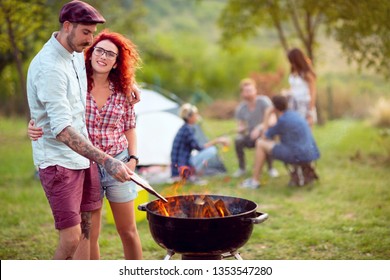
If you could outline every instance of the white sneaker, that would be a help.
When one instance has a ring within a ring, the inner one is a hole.
[[[240,169],[236,170],[233,174],[232,177],[237,178],[241,177],[246,174],[246,170]]]
[[[279,176],[279,172],[274,168],[273,168],[268,171],[269,175],[271,178],[275,178]]]
[[[260,187],[260,183],[257,181],[251,178],[244,180],[241,185],[242,188],[255,189],[256,189]]]

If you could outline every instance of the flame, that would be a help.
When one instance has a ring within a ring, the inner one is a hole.
[[[192,168],[189,166],[181,166],[180,168],[179,166],[179,171],[180,177],[182,180],[183,182],[183,179],[185,183],[185,180],[189,177],[194,173]]]
[[[222,207],[216,207],[217,210],[219,214],[219,216],[224,217],[225,216],[224,211],[220,208]]]
[[[183,166],[179,168],[180,178],[180,180],[172,184],[171,187],[170,196],[177,196],[179,192],[185,184],[186,182],[186,178],[190,176],[191,168],[187,166]],[[178,201],[172,200],[169,201],[169,204],[165,203],[160,200],[157,203],[157,210],[161,215],[168,216],[172,216],[168,213],[177,213],[180,209],[180,204]],[[167,209],[168,207],[169,211]]]
[[[210,196],[206,195],[194,196],[196,195],[189,195],[185,196],[172,197],[168,198],[169,202],[167,203],[160,201],[157,202],[156,209],[159,214],[169,217],[192,218],[204,218],[225,217],[231,215],[227,205],[222,199],[212,200]]]
[[[193,174],[193,169],[187,165],[179,167],[180,180],[172,184],[170,188],[170,193],[168,196],[168,203],[165,203],[159,200],[156,205],[156,211],[161,215],[169,217],[198,218],[224,217],[231,215],[225,202],[220,199],[213,201],[207,194],[201,195],[191,195],[179,196],[182,192],[183,186],[185,185],[187,178]]]
[[[158,208],[159,212],[165,216],[170,216],[164,205],[164,203],[162,201],[158,200]]]

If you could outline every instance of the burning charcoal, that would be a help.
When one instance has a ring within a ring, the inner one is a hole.
[[[164,211],[164,209],[169,213],[173,210],[171,209],[175,209],[176,205],[176,201],[174,201],[172,200],[167,203],[161,202],[163,201],[158,202],[157,207],[158,205],[157,209],[160,211]]]
[[[198,197],[194,200],[194,204],[201,205],[203,205],[205,201],[204,202],[204,198],[200,197]]]
[[[205,203],[202,197],[196,197],[196,198],[191,206],[190,211],[190,216],[193,217],[202,217],[202,213],[204,204]]]
[[[204,197],[205,203],[203,207],[203,211],[206,215],[207,212],[207,216],[210,217],[216,217],[220,216],[217,209],[216,208],[214,204],[214,203],[210,197],[206,196],[205,199]]]
[[[212,213],[211,213],[209,205],[208,204],[204,206],[202,212],[201,217],[204,218],[210,218],[212,217]]]
[[[229,210],[226,206],[223,200],[219,199],[215,201],[214,204],[218,212],[219,216],[223,217],[228,216],[232,215],[231,214]]]
[[[170,216],[166,208],[163,203],[160,203],[158,208],[159,214],[166,216]]]
[[[174,213],[174,217],[181,218],[188,218],[188,215],[186,214],[182,211],[178,211],[177,213]]]
[[[194,202],[193,207],[191,207],[191,217],[202,217],[202,215],[204,204],[204,200],[200,198],[197,198]]]

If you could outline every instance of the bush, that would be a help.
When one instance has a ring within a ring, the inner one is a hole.
[[[377,102],[374,107],[370,110],[371,116],[371,121],[372,125],[378,127],[382,128],[379,133],[380,134],[379,145],[383,147],[386,153],[386,162],[390,164],[390,99],[386,99],[382,97]]]
[[[239,102],[235,100],[222,100],[218,99],[220,100],[215,100],[212,104],[206,107],[203,111],[203,115],[208,118],[217,119],[223,119],[223,120],[235,118],[234,117],[235,110],[238,105]]]
[[[382,97],[377,102],[370,112],[371,114],[371,120],[373,125],[377,127],[390,127],[390,99],[386,99]]]

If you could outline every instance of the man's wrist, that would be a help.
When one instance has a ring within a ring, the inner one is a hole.
[[[101,160],[101,165],[104,165],[107,160],[109,159],[109,155],[105,154],[105,155],[102,161]]]

